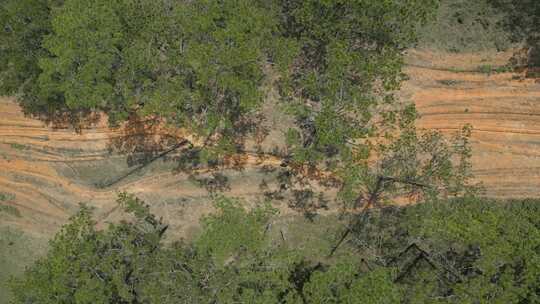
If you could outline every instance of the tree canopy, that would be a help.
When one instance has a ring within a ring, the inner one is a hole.
[[[282,226],[275,228],[275,211],[263,204],[249,211],[240,206],[240,202],[225,198],[216,199],[216,212],[202,220],[202,230],[192,241],[167,244],[163,240],[168,225],[152,215],[144,202],[131,195],[121,194],[118,203],[131,215],[130,219],[101,230],[96,230],[91,210],[85,207],[66,224],[50,243],[48,254],[26,270],[25,274],[11,283],[14,294],[13,303],[536,303],[539,298],[540,258],[539,201],[500,202],[487,200],[467,199],[448,202],[431,202],[403,208],[385,208],[371,211],[366,221],[355,227],[354,237],[332,257],[328,257],[329,246],[336,240],[326,234],[340,224],[337,220],[314,223],[300,219],[299,224],[316,236],[311,242],[303,234],[294,239],[294,229],[283,235]]]
[[[361,214],[349,213],[345,232],[324,246],[326,251],[313,261],[295,247],[277,246],[269,235],[274,210],[266,205],[247,211],[234,200],[220,197],[216,203],[217,213],[202,219],[202,233],[192,241],[167,246],[161,241],[168,225],[150,213],[148,205],[134,197],[123,193],[117,202],[135,217],[97,231],[89,208],[83,207],[51,242],[49,253],[12,284],[16,303],[298,303],[331,302],[394,303],[401,300],[416,302],[411,297],[467,299],[462,280],[431,252],[450,254],[436,242],[440,236],[425,235],[425,225],[416,228],[412,219],[385,232],[388,239],[357,233],[371,223],[424,215],[406,212],[386,217],[370,209],[375,206],[387,210],[385,203],[401,195],[439,209],[439,199],[457,196],[470,198],[478,189],[470,176],[470,127],[465,127],[450,139],[439,132],[415,130],[415,106],[394,95],[406,77],[402,71],[404,51],[417,42],[419,26],[428,20],[439,2],[434,0],[324,0],[229,0],[225,1],[113,0],[2,0],[1,5],[0,62],[0,93],[15,95],[27,113],[53,120],[66,119],[75,124],[94,114],[104,112],[114,127],[134,117],[147,117],[187,131],[195,139],[190,147],[198,159],[223,159],[225,155],[243,152],[245,138],[258,133],[268,84],[279,93],[271,111],[282,112],[295,122],[285,132],[286,151],[278,151],[283,161],[278,177],[281,191],[292,191],[296,202],[309,211],[316,196],[313,183],[337,189],[345,210],[362,210]],[[442,274],[450,278],[439,286],[400,281],[414,271],[418,270],[426,281]],[[391,261],[400,250],[414,261],[420,259],[429,265],[418,268]],[[493,287],[482,278],[477,283],[494,288],[478,296],[488,301],[498,296],[499,286]],[[483,264],[474,266],[496,277],[505,269],[486,269]],[[429,229],[434,230],[453,222],[438,218]],[[359,260],[354,251],[368,244],[367,254]],[[426,244],[401,246],[417,237],[426,240]],[[404,243],[392,243],[413,232]],[[411,287],[420,290],[413,295],[406,293]],[[370,239],[368,243],[356,244],[363,237]],[[174,143],[169,151],[189,140]],[[467,272],[468,264],[455,271]],[[388,240],[388,249],[380,246]]]
[[[444,144],[448,151],[444,156],[463,160],[457,168],[467,168],[467,158],[457,157],[468,150],[459,148],[462,137],[452,144],[439,136],[426,135],[423,142],[414,125],[416,114],[414,106],[394,96],[405,76],[402,72],[404,51],[417,42],[417,28],[430,17],[437,5],[436,0],[344,1],[251,1],[246,0],[214,1],[119,0],[109,1],[81,1],[3,0],[2,5],[2,31],[0,39],[2,53],[0,91],[5,94],[16,94],[25,111],[54,120],[58,118],[77,122],[89,115],[101,111],[107,114],[112,124],[119,124],[131,117],[156,117],[176,127],[185,129],[204,143],[199,157],[205,160],[221,159],[228,154],[242,152],[243,142],[249,135],[255,135],[261,126],[262,105],[265,101],[264,83],[269,82],[279,90],[279,99],[272,110],[292,116],[295,122],[284,135],[289,146],[284,157],[294,168],[290,171],[304,179],[303,169],[315,167],[331,173],[342,192],[341,199],[359,200],[358,185],[375,188],[378,178],[387,173],[398,174],[393,181],[385,180],[385,190],[395,189],[394,184],[416,185],[414,191],[427,193],[421,185],[450,188],[449,180],[439,183],[455,168],[434,154]],[[398,160],[406,151],[411,156],[408,170]],[[464,178],[459,184],[468,185],[465,173],[455,173]],[[431,157],[433,161],[422,168],[421,162]],[[455,187],[450,192],[463,193]]]

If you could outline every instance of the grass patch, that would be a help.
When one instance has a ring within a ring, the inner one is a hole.
[[[461,52],[473,52],[493,49],[500,50],[504,50],[511,46],[510,34],[506,31],[501,22],[504,18],[503,14],[491,6],[488,0],[466,1],[468,0],[439,0],[440,4],[435,16],[424,26],[419,29],[419,46],[458,53]]]
[[[455,80],[451,79],[444,79],[442,80],[437,80],[437,82],[443,85],[448,86],[454,86],[458,85],[462,83],[462,81]]]
[[[512,72],[512,68],[511,67],[507,65],[501,66],[494,66],[487,64],[485,65],[481,65],[476,68],[475,71],[481,73],[490,75],[493,74],[503,73]]]
[[[8,205],[0,205],[0,214],[5,213],[19,218],[22,217],[20,212],[16,207]]]
[[[324,260],[329,254],[332,248],[337,242],[344,231],[348,223],[346,220],[340,220],[337,215],[317,216],[310,220],[301,215],[296,215],[277,218],[269,230],[269,237],[274,247],[280,247],[292,250],[304,256],[309,260]],[[348,244],[344,244],[340,251],[336,253],[334,259],[338,259],[343,257],[352,255],[354,250]]]
[[[47,243],[45,239],[32,237],[16,229],[9,227],[0,227],[0,304],[5,304],[9,303],[11,295],[7,284],[11,276],[17,276],[23,273],[25,267],[31,264],[40,256],[45,252]]]
[[[16,196],[13,194],[4,192],[0,192],[0,201],[9,201],[15,199]]]
[[[25,150],[26,148],[26,146],[21,144],[15,143],[11,143],[10,145],[13,149],[20,150]]]
[[[536,68],[532,68],[527,71],[526,76],[528,78],[540,78],[540,67]]]

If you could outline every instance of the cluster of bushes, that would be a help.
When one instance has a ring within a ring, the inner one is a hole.
[[[512,41],[517,42],[524,42],[529,49],[529,64],[532,66],[540,66],[540,32],[537,30],[540,23],[540,2],[533,0],[523,0],[519,1],[507,0],[491,0],[491,4],[497,9],[504,13],[505,18],[503,24],[504,28],[511,34]]]
[[[338,219],[316,223],[302,222],[314,233],[320,232],[319,238],[308,246],[303,245],[306,235],[291,241],[285,225],[276,227],[275,211],[267,204],[246,212],[235,200],[221,198],[216,201],[217,212],[203,219],[201,231],[193,240],[165,245],[162,239],[168,227],[149,212],[148,206],[133,196],[122,194],[117,202],[133,215],[132,220],[110,225],[106,230],[96,230],[89,208],[82,208],[50,243],[48,254],[29,267],[22,277],[12,281],[13,303],[535,303],[540,300],[540,203],[533,200],[502,202],[469,198],[445,202],[431,202],[403,208],[386,208],[371,211],[354,228],[354,232],[333,255],[329,255],[331,245],[337,241],[342,223]],[[324,222],[325,229],[313,229]]]

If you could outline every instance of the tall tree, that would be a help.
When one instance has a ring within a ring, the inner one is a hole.
[[[37,79],[41,72],[38,63],[38,59],[47,56],[48,52],[42,45],[45,36],[52,32],[52,27],[50,13],[51,5],[60,1],[34,0],[12,1],[5,0],[0,2],[0,95],[16,95],[19,101],[29,110],[38,106],[31,103],[38,102],[35,98],[38,90]],[[41,101],[40,106],[46,106]]]
[[[370,196],[377,197],[376,201],[382,200],[378,192],[389,192],[401,189],[396,184],[428,193],[441,193],[434,188],[445,192],[462,192],[469,184],[468,176],[462,174],[463,180],[451,186],[449,181],[443,182],[444,175],[451,176],[457,168],[468,169],[467,148],[461,149],[469,131],[465,131],[456,137],[454,142],[448,142],[439,133],[429,133],[422,135],[413,127],[417,115],[414,106],[395,97],[394,92],[398,90],[405,76],[402,72],[404,50],[416,44],[418,26],[426,21],[436,7],[436,1],[279,1],[283,20],[280,24],[281,34],[292,44],[292,60],[288,70],[284,71],[279,82],[285,108],[296,117],[296,126],[289,130],[286,137],[289,145],[291,170],[301,179],[309,178],[313,167],[329,172],[333,183],[341,189],[340,197],[347,203],[354,203]],[[458,154],[462,164],[455,167],[448,161]],[[431,164],[422,162],[432,158]],[[385,180],[377,187],[381,179]]]
[[[65,225],[50,243],[48,254],[28,268],[22,277],[11,282],[14,303],[535,303],[539,300],[540,254],[539,201],[517,201],[501,202],[490,200],[469,199],[430,202],[407,207],[372,210],[363,225],[356,228],[354,238],[343,254],[328,258],[326,236],[328,229],[335,229],[336,220],[327,220],[324,227],[316,227],[324,223],[276,221],[273,210],[267,206],[259,206],[249,211],[241,207],[240,202],[220,197],[216,202],[216,211],[202,221],[201,230],[193,241],[169,244],[162,241],[168,227],[149,212],[149,206],[132,195],[121,194],[118,201],[130,218],[101,230],[96,229],[90,210],[85,207]],[[302,226],[301,231],[288,230],[286,240],[280,232],[287,227]]]
[[[243,138],[257,130],[264,96],[262,89],[263,80],[276,72],[281,101],[274,111],[285,111],[295,117],[296,125],[288,131],[290,169],[315,168],[329,173],[344,191],[360,183],[374,189],[383,171],[401,171],[387,167],[406,165],[395,161],[373,163],[374,159],[385,159],[385,154],[398,155],[401,148],[391,142],[416,145],[415,152],[433,155],[439,151],[417,150],[420,141],[414,129],[415,108],[394,96],[405,76],[402,72],[403,52],[417,41],[417,26],[425,22],[436,6],[436,0],[342,1],[250,1],[246,0],[173,2],[165,0],[66,1],[27,2],[33,10],[42,9],[40,31],[25,39],[23,28],[12,32],[10,37],[35,45],[39,53],[23,58],[32,71],[21,75],[21,81],[32,83],[32,90],[21,98],[23,105],[60,115],[64,112],[80,120],[86,114],[104,110],[115,124],[134,116],[158,118],[188,131],[204,143],[203,158],[215,158],[241,151]],[[409,170],[405,179],[418,185],[421,178]],[[12,9],[6,12],[16,20],[27,12]],[[441,166],[429,170],[431,176],[444,174]],[[15,0],[6,0],[6,7],[18,7]],[[340,197],[358,201],[359,193],[355,198],[345,194]],[[396,184],[398,176],[395,181],[386,180],[385,185]],[[19,58],[11,52],[10,62]]]

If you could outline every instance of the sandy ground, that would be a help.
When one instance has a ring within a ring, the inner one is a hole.
[[[415,103],[422,117],[417,124],[419,128],[436,129],[451,133],[467,123],[473,126],[472,140],[473,146],[473,170],[478,179],[484,183],[489,196],[504,198],[540,197],[540,83],[533,79],[521,79],[517,75],[510,73],[489,74],[474,72],[464,72],[477,69],[481,66],[502,66],[507,62],[512,52],[488,54],[447,54],[436,56],[431,52],[413,51],[407,56],[409,65],[406,70],[411,79],[404,84],[403,90]]]
[[[175,152],[124,178],[120,179],[139,165],[130,161],[136,153],[123,154],[117,151],[120,142],[124,151],[133,152],[134,147],[142,145],[161,151],[158,146],[167,145],[163,139],[170,137],[172,133],[162,129],[144,130],[148,134],[141,143],[140,138],[132,140],[141,130],[110,130],[104,120],[91,129],[83,130],[81,135],[70,129],[53,129],[39,121],[24,116],[19,107],[11,99],[0,99],[0,194],[8,195],[9,199],[0,202],[0,204],[14,206],[20,211],[21,217],[0,214],[0,226],[9,226],[36,235],[49,235],[55,231],[84,203],[95,208],[96,217],[99,225],[118,220],[120,215],[115,201],[118,193],[124,191],[134,194],[150,203],[153,211],[173,227],[167,235],[172,238],[187,236],[196,228],[201,217],[212,210],[212,199],[207,190],[191,180],[188,174],[176,170]],[[241,198],[252,204],[262,201],[262,192],[259,187],[264,178],[271,179],[264,171],[265,167],[277,168],[282,160],[271,156],[260,157],[254,154],[247,154],[229,161],[228,165],[222,166],[222,171],[228,178],[230,189],[224,193],[229,196]],[[209,177],[208,169],[197,170],[200,178]],[[292,212],[284,205],[276,205],[283,213]],[[172,136],[184,137],[181,133]],[[235,163],[242,163],[239,169]]]
[[[71,129],[51,129],[39,121],[25,117],[13,100],[0,99],[0,193],[11,193],[15,198],[3,202],[19,209],[21,217],[0,215],[0,226],[8,225],[36,235],[49,235],[58,229],[77,209],[79,203],[86,203],[96,208],[96,216],[101,224],[118,219],[119,214],[114,201],[119,190],[133,193],[152,203],[152,209],[172,226],[170,237],[175,238],[189,235],[196,227],[200,217],[212,210],[208,192],[190,181],[187,175],[170,170],[174,164],[165,160],[158,161],[125,179],[117,181],[118,177],[131,170],[128,156],[110,151],[111,146],[126,134],[106,127],[105,121],[79,135]],[[473,154],[474,174],[486,185],[488,195],[498,197],[540,197],[540,85],[533,80],[520,80],[510,73],[490,74],[471,72],[482,65],[504,65],[511,53],[459,55],[452,54],[436,55],[429,52],[413,51],[408,54],[406,72],[410,78],[404,85],[400,95],[413,100],[422,116],[418,123],[419,128],[436,129],[451,133],[466,123],[473,125]],[[254,203],[262,198],[259,186],[265,175],[261,169],[264,165],[277,166],[280,160],[268,158],[262,162],[254,156],[248,156],[246,160],[250,165],[244,170],[225,170],[230,182],[230,190],[225,194],[244,198]],[[286,206],[277,206],[283,212],[290,212]],[[149,141],[150,146],[159,142]]]

